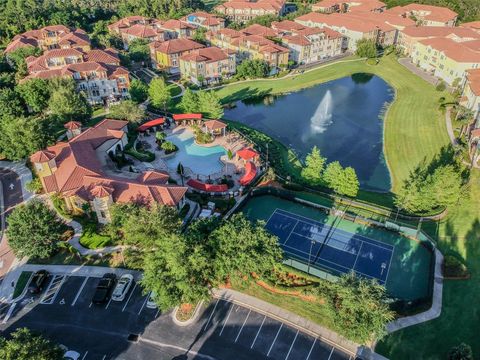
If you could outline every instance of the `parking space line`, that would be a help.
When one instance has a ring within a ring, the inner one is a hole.
[[[316,343],[317,339],[318,338],[315,338],[313,343],[312,344],[312,345],[308,354],[305,360],[309,360],[311,354]]]
[[[88,276],[87,276],[79,289],[79,290],[76,295],[71,305],[72,306],[74,306],[80,295],[87,282],[89,278]]]
[[[160,308],[159,307],[155,315],[154,319],[156,319],[158,316],[160,312]]]
[[[219,336],[221,336],[224,330],[225,326],[228,321],[229,318],[234,306],[235,306],[232,302],[232,305],[229,312],[228,313],[227,317],[223,325],[220,333]]]
[[[131,292],[130,295],[127,300],[122,310],[123,313],[130,300],[134,292],[137,285],[137,283],[135,283],[134,287]]]
[[[88,353],[88,351],[86,351],[86,352],[82,358],[82,360],[84,360],[86,357]]]
[[[251,312],[251,309],[250,309],[238,333],[235,339],[235,343],[236,343],[241,333],[248,318]]]
[[[258,337],[261,330],[266,319],[266,315],[264,315],[264,318],[260,326],[252,343],[250,348],[252,349]]]
[[[297,331],[291,345],[287,354],[285,358],[285,360],[288,360],[288,358],[291,352],[296,340],[298,336],[299,330],[297,330]]]
[[[281,330],[283,326],[283,324],[282,322],[273,341],[271,345],[267,354],[267,358],[269,356],[272,349],[276,341]]]
[[[110,296],[110,298],[105,308],[105,309],[109,309],[108,308],[112,300],[112,296]]]
[[[60,275],[56,274],[58,275],[54,275],[44,295],[40,301],[40,304],[49,304],[47,305],[53,304],[61,288],[67,277],[66,275]]]
[[[332,349],[328,358],[328,360],[330,360],[332,355],[335,348],[333,346]]]
[[[216,302],[214,307],[211,313],[210,314],[210,315],[206,324],[203,330],[205,331],[207,328],[212,318],[218,304],[220,300],[221,299],[217,299],[217,302]]]
[[[144,302],[138,313],[138,315],[139,315],[145,306],[148,300],[151,295],[151,291],[146,297]]]

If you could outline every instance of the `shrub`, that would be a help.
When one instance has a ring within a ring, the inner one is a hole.
[[[165,154],[169,154],[174,152],[178,150],[178,148],[176,145],[169,141],[164,141],[161,146],[161,147],[165,152]]]
[[[440,92],[442,92],[446,90],[446,85],[444,81],[440,80],[437,84],[436,86],[436,90]]]
[[[465,343],[461,343],[460,345],[454,347],[449,351],[448,356],[448,360],[472,360],[474,359],[471,347]]]
[[[36,178],[31,181],[27,183],[26,184],[26,189],[31,192],[37,194],[41,193],[43,188],[42,184],[39,178]]]
[[[443,268],[444,274],[444,276],[449,277],[464,277],[468,275],[468,271],[466,267],[457,257],[450,255],[446,255],[444,258]]]

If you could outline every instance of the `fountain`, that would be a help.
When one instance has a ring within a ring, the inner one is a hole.
[[[331,117],[332,119],[332,114],[331,110],[332,104],[332,95],[330,90],[327,90],[322,100],[310,120],[311,124],[310,123],[311,132],[315,134],[321,133],[325,132],[327,128],[332,122]]]

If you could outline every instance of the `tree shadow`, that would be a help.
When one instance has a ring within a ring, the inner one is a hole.
[[[248,99],[260,99],[272,93],[272,88],[261,90],[257,88],[245,87],[230,94],[226,96],[222,99],[222,103],[225,104],[231,103],[239,100]]]

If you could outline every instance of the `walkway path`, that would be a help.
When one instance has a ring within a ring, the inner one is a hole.
[[[420,77],[434,86],[438,84],[439,80],[438,78],[434,76],[413,64],[410,58],[402,58],[398,59],[399,63],[411,71],[411,72]],[[450,92],[454,89],[446,84],[446,89]]]
[[[435,263],[434,286],[433,292],[432,305],[430,309],[422,313],[410,316],[404,317],[387,324],[387,331],[391,333],[407,327],[415,325],[435,319],[441,315],[442,300],[443,292],[443,277],[442,270],[443,256],[437,248],[435,251],[435,257],[436,261]]]
[[[451,120],[451,107],[448,107],[446,110],[445,115],[445,119],[447,131],[448,134],[452,145],[455,147],[458,145],[458,142],[454,134],[454,133]]]

